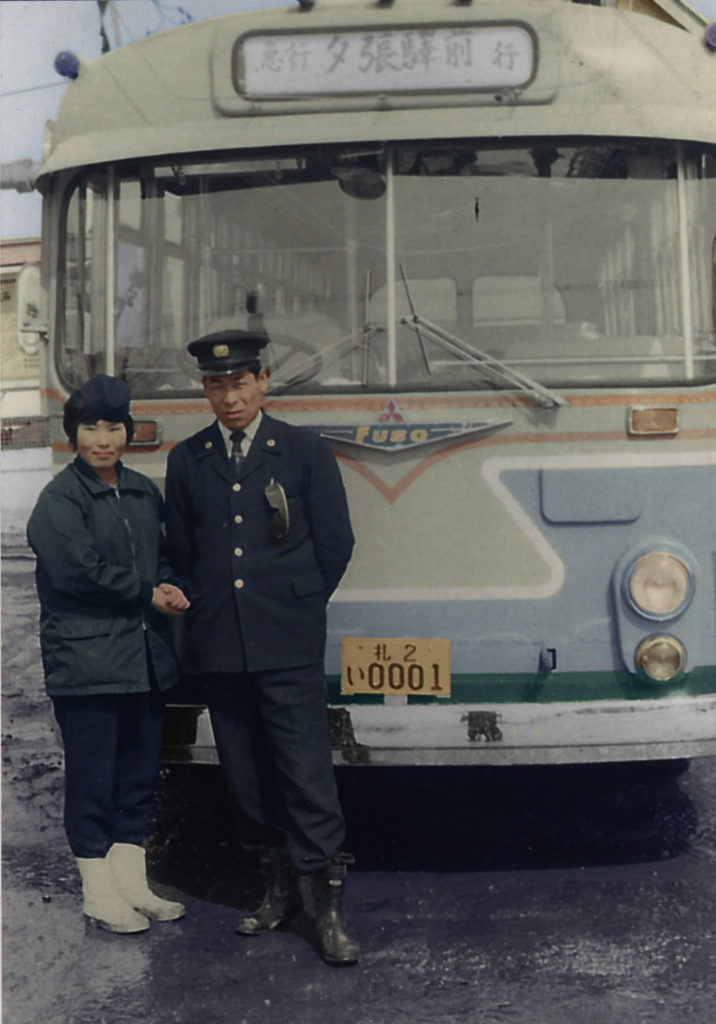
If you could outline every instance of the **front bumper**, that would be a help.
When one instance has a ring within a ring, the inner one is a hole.
[[[347,705],[329,708],[334,765],[404,766],[421,765],[530,765],[666,759],[716,755],[716,696],[673,697],[650,700],[495,704],[408,705],[406,697],[387,698],[383,705]],[[208,712],[199,706],[170,706],[167,710],[163,757],[164,763],[218,764]]]

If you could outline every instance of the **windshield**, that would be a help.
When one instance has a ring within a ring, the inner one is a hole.
[[[716,379],[715,311],[716,155],[705,148],[649,143],[547,144],[543,141],[508,147],[472,142],[316,149],[194,164],[160,163],[94,170],[77,180],[67,202],[59,288],[58,369],[63,382],[74,387],[95,371],[123,374],[136,398],[165,392],[194,393],[200,382],[185,345],[203,334],[232,327],[266,330],[271,340],[266,350],[273,393],[527,390],[544,404],[557,404],[563,388],[702,382]]]

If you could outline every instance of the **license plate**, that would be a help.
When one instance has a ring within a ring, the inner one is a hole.
[[[450,639],[366,638],[344,638],[342,644],[342,691],[343,695],[358,694],[371,694],[446,697],[450,696]]]

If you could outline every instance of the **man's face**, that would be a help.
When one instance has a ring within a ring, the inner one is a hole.
[[[247,369],[239,373],[228,376],[205,377],[203,381],[204,392],[219,422],[229,430],[244,429],[254,420],[259,411],[268,386],[268,372],[262,369],[257,377]]]

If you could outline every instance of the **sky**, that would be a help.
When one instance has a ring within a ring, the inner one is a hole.
[[[96,0],[0,0],[0,160],[5,164],[24,157],[40,161],[44,125],[47,120],[55,117],[66,80],[59,77],[53,67],[55,55],[62,50],[70,50],[88,59],[102,53],[99,12]],[[240,11],[288,5],[296,0],[112,0],[105,14],[104,25],[111,48],[182,23]],[[0,239],[38,237],[40,233],[40,199],[37,193],[20,194],[12,190],[0,190]],[[711,21],[716,21],[716,0],[690,0],[690,6]]]
[[[44,124],[55,117],[67,80],[60,77],[54,69],[54,58],[59,51],[70,50],[87,59],[101,55],[100,15],[96,0],[0,0],[0,161],[6,164],[22,158],[41,159]],[[210,17],[242,11],[289,5],[296,0],[114,0],[105,11],[104,25],[111,49],[161,30]],[[38,237],[40,233],[41,205],[39,194],[2,189],[0,193],[0,239]]]

